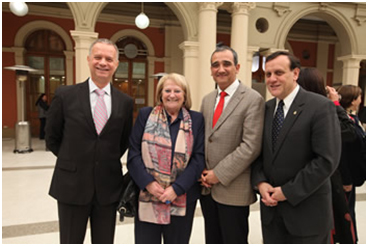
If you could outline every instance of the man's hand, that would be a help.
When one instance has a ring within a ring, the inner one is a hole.
[[[261,201],[267,206],[268,206],[272,207],[277,205],[278,203],[278,201],[271,197],[275,191],[275,188],[270,185],[270,184],[266,182],[262,182],[258,184],[258,189],[260,193],[262,198]]]
[[[202,183],[204,183],[204,184],[212,186],[213,185],[219,183],[219,180],[216,175],[215,175],[213,170],[209,170],[205,169],[206,170],[203,170],[201,177]]]
[[[286,199],[286,197],[285,197],[281,188],[282,187],[275,187],[273,190],[273,195],[272,193],[271,198],[279,202],[287,200]]]

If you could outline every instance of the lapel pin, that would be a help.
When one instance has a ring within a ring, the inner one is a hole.
[[[297,111],[294,111],[293,114],[296,115],[297,113]]]

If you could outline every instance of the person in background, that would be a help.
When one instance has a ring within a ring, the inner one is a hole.
[[[249,224],[248,226],[249,206],[257,200],[250,181],[251,164],[260,154],[264,113],[264,100],[258,92],[242,84],[237,78],[240,67],[237,54],[234,50],[227,46],[218,46],[211,56],[211,74],[218,87],[203,98],[201,109],[205,119],[205,144],[206,168],[203,172],[201,178],[203,189],[200,201],[205,223],[205,243],[226,244],[243,244],[248,243]]]
[[[340,127],[336,112],[335,105],[325,97],[305,90],[297,84],[300,68],[300,61],[289,52],[279,51],[267,56],[265,66],[266,84],[269,91],[275,98],[269,100],[266,104],[262,151],[261,155],[252,166],[252,184],[259,192],[261,196],[261,213],[262,231],[264,243],[285,244],[314,243],[330,243],[330,232],[333,227],[332,200],[330,177],[337,168],[340,156],[341,146]]]
[[[357,116],[359,107],[361,103],[361,90],[358,86],[352,85],[343,85],[338,90],[338,92],[341,96],[340,104],[346,111],[353,120],[356,132],[356,139],[351,143],[343,144],[343,147],[341,159],[339,167],[342,178],[344,191],[348,199],[350,214],[353,220],[356,238],[356,242],[358,242],[358,238],[356,224],[355,206],[356,200],[356,187],[364,184],[366,177],[366,134]]]
[[[37,106],[38,110],[38,115],[40,122],[39,139],[43,140],[44,138],[45,140],[45,135],[46,117],[46,113],[49,107],[48,103],[47,102],[47,97],[45,93],[42,93],[38,98],[35,104]]]
[[[84,82],[69,86],[60,86],[56,91],[47,115],[46,136],[46,143],[48,148],[57,158],[56,164],[51,183],[49,194],[57,200],[61,243],[83,243],[87,227],[88,220],[90,220],[91,240],[93,244],[113,244],[116,221],[117,207],[123,187],[123,182],[121,158],[128,147],[133,119],[133,99],[112,86],[112,77],[119,64],[119,54],[118,49],[114,43],[107,39],[98,39],[91,44],[87,60],[91,76]]]
[[[340,106],[338,93],[333,87],[325,86],[324,80],[322,74],[315,68],[305,68],[301,70],[297,81],[300,86],[308,91],[316,93],[329,98],[336,106],[336,110],[340,123],[342,144],[346,143],[350,143],[354,140],[356,135],[353,121],[348,116],[345,110]],[[350,244],[355,242],[355,233],[353,227],[353,222],[349,212],[348,204],[344,192],[342,182],[341,175],[338,168],[331,177],[332,196],[332,200],[334,220],[334,228],[331,233],[331,243]]]
[[[175,73],[171,73],[162,77],[157,85],[156,96],[157,106],[141,108],[130,137],[130,145],[127,165],[130,175],[140,189],[138,208],[138,214],[135,218],[135,243],[153,244],[161,244],[162,240],[166,244],[185,244],[189,243],[197,200],[200,196],[200,186],[198,180],[204,167],[204,120],[202,114],[191,110],[191,100],[189,86],[184,77]]]

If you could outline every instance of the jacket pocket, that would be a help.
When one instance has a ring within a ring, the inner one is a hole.
[[[70,172],[76,172],[76,168],[77,170],[75,163],[70,161],[59,159],[58,159],[56,163],[56,167],[62,170]]]

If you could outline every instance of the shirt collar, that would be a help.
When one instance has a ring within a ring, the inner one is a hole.
[[[231,97],[235,92],[239,86],[240,83],[238,79],[236,79],[233,83],[224,90],[227,94],[227,95]],[[222,91],[218,86],[218,94],[219,96]]]
[[[183,116],[182,109],[180,109],[179,113],[176,120],[175,121],[179,120],[183,120]],[[165,111],[166,115],[169,123],[170,121],[171,123],[171,116],[167,113],[166,109]]]
[[[289,109],[295,98],[299,90],[300,87],[297,83],[297,85],[291,93],[284,99],[283,100],[284,104],[284,108],[287,110]],[[276,98],[277,105],[276,103],[277,106],[280,101],[280,99]]]
[[[92,93],[97,89],[98,89],[98,88],[94,82],[93,82],[91,78],[89,78],[88,82],[89,86],[89,90],[91,94]],[[109,82],[104,88],[101,89],[104,90],[107,95],[110,95],[111,93],[111,87]]]

